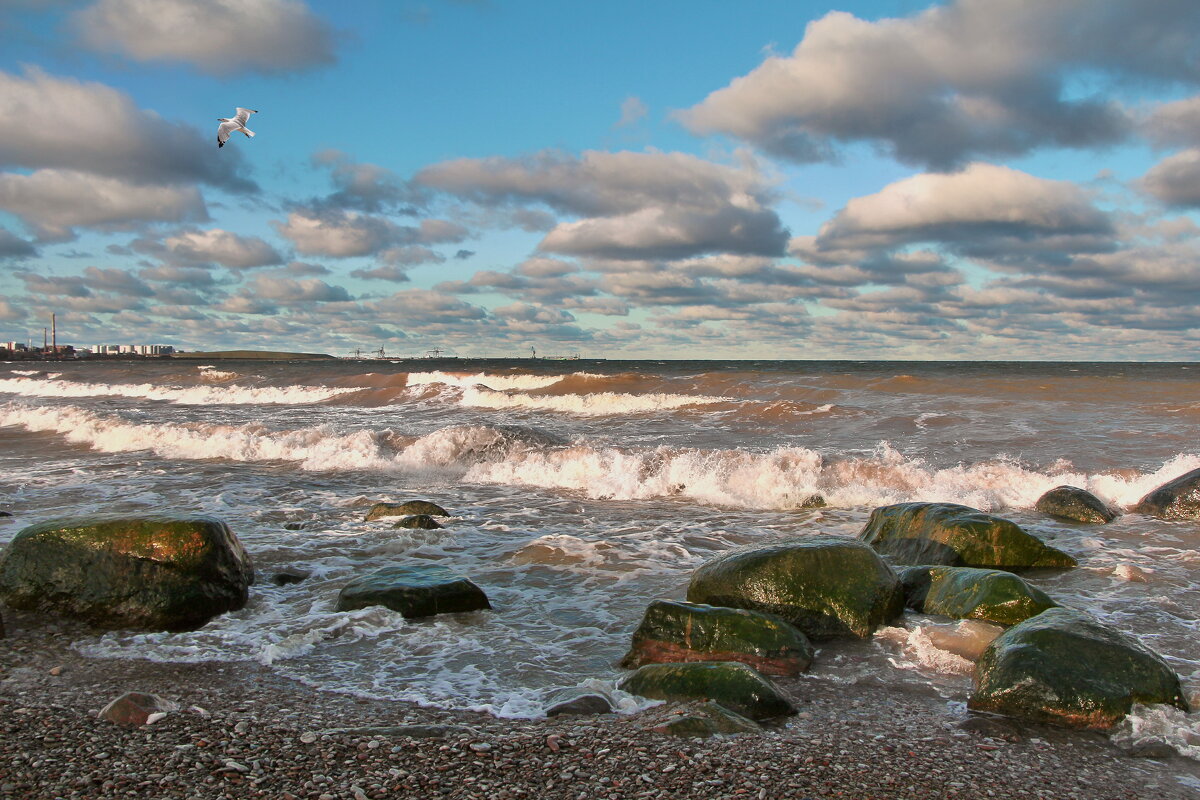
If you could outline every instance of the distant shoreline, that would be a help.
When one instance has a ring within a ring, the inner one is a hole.
[[[325,354],[290,352],[238,350],[234,351],[188,352],[179,352],[170,354],[169,358],[180,359],[227,360],[257,360],[280,361],[313,360],[338,360],[335,356]]]

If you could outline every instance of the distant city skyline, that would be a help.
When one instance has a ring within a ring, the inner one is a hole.
[[[326,1],[322,0],[0,0],[0,340],[23,341],[56,312],[59,342],[160,341],[184,350],[265,349],[346,355],[356,350],[507,357],[537,351],[612,358],[765,358],[1144,360],[1200,360],[1200,226],[1200,4],[1190,0],[1005,0],[796,2],[548,4],[531,0]],[[255,108],[253,140],[238,135],[218,150],[217,121],[239,107]]]

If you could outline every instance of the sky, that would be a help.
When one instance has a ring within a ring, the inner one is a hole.
[[[1192,0],[925,0],[550,3],[528,0],[0,0],[0,340],[40,341],[54,313],[60,344],[168,344],[184,350],[250,349],[420,357],[434,350],[463,357],[562,355],[616,359],[1198,360],[1200,353],[1200,4]],[[216,147],[217,120],[255,108],[244,135]]]

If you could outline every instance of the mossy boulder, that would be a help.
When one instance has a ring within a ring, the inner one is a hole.
[[[490,604],[484,592],[469,579],[438,565],[411,565],[386,567],[351,580],[341,590],[336,607],[338,611],[348,611],[378,605],[400,612],[407,618],[419,618],[444,613],[454,613],[490,609]]]
[[[1094,495],[1080,488],[1063,485],[1047,491],[1036,501],[1035,509],[1043,513],[1056,518],[1085,523],[1109,523],[1118,516],[1102,501]]]
[[[379,502],[374,504],[369,510],[364,521],[371,521],[386,517],[417,515],[440,516],[446,517],[450,515],[445,509],[434,503],[422,500],[412,500],[401,503]]]
[[[254,575],[252,564],[241,543],[224,522],[210,516],[161,514],[144,516],[100,515],[53,519],[19,531],[0,557],[0,598],[15,609],[52,611],[110,629],[190,630],[203,626],[211,617],[244,607]]]
[[[685,602],[657,600],[648,607],[641,623],[633,635],[632,647],[622,661],[622,666],[632,669],[650,663],[706,661],[735,661],[747,664],[764,674],[794,676],[806,670],[813,659],[813,647],[802,632],[778,616],[754,611]]]
[[[1005,569],[1074,567],[1078,563],[1072,556],[1048,545],[1010,521],[966,506],[944,503],[903,503],[874,509],[858,538],[902,564],[992,567]]]
[[[761,733],[763,729],[754,721],[711,701],[706,701],[697,704],[675,717],[651,729],[656,732],[682,738],[706,738],[716,735],[733,735],[751,733]]]
[[[393,525],[393,528],[402,529],[426,529],[431,530],[444,528],[431,515],[425,514],[417,514],[403,517]]]
[[[764,547],[735,551],[702,565],[694,573],[686,595],[690,602],[753,610],[776,615],[814,639],[869,636],[877,627],[890,621],[902,612],[904,603],[903,589],[894,571],[871,548],[858,541],[837,536],[815,535]]]
[[[1163,485],[1144,496],[1131,510],[1135,512],[1165,519],[1200,519],[1200,468],[1189,472]]]
[[[692,663],[652,664],[642,666],[619,684],[621,689],[632,694],[653,699],[672,701],[712,700],[736,713],[754,720],[769,719],[796,712],[793,703],[765,677],[748,665],[737,662],[690,662]]]
[[[1050,597],[1015,574],[999,570],[958,567],[919,566],[904,570],[901,574],[909,607],[924,613],[963,619],[976,619],[1004,625],[1014,625],[1058,605]]]
[[[968,702],[969,708],[1071,727],[1090,729],[1110,729],[1128,714],[1133,704],[1169,704],[1188,711],[1178,677],[1162,658],[1132,638],[1074,609],[1052,608],[1008,630],[990,644],[976,664],[973,693]]]

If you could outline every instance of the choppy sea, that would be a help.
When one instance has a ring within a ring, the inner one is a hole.
[[[819,533],[856,536],[874,506],[905,501],[953,501],[1006,516],[1079,559],[1080,568],[1033,579],[1054,598],[1128,632],[1165,657],[1181,676],[1194,707],[1200,706],[1200,523],[1125,514],[1109,525],[1072,524],[1048,518],[1032,509],[1041,493],[1063,483],[1085,488],[1121,511],[1166,481],[1200,466],[1200,364],[453,360],[287,362],[158,360],[0,363],[0,507],[15,516],[0,520],[0,545],[29,523],[93,510],[209,512],[226,520],[245,544],[259,574],[247,607],[189,633],[98,633],[74,644],[85,655],[170,661],[254,661],[318,689],[536,718],[555,689],[579,686],[607,692],[630,710],[637,701],[614,691],[619,661],[648,602],[658,598],[683,599],[692,569],[733,547]],[[970,691],[969,629],[943,619],[910,614],[865,642],[823,644],[808,680],[917,685],[961,706]],[[494,610],[411,622],[383,608],[335,613],[336,594],[350,577],[390,564],[415,560],[442,563],[471,577],[490,597]],[[1139,708],[1117,737],[1156,734],[1186,756],[1200,759],[1200,714]],[[432,499],[454,514],[442,531],[395,530],[390,520],[362,521],[372,502]],[[283,570],[310,573],[302,583],[275,587],[268,577]],[[814,494],[825,498],[823,508],[800,508]]]

